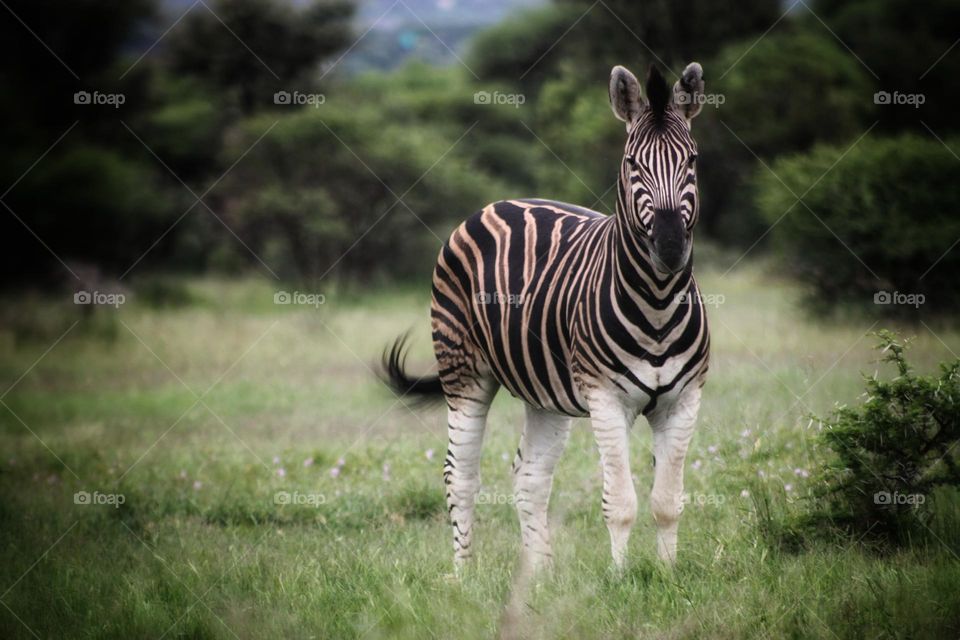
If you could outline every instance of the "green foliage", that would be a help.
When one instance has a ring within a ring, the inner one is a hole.
[[[794,30],[766,36],[745,54],[750,42],[736,42],[725,47],[711,64],[715,75],[722,77],[708,87],[709,91],[722,93],[726,99],[719,112],[724,122],[756,153],[764,158],[805,149],[817,142],[853,139],[865,129],[861,124],[873,108],[873,91],[868,74],[829,33]]]
[[[926,0],[920,8],[913,0],[817,0],[812,6],[817,13],[876,76],[874,89],[909,94],[922,93],[926,99],[919,108],[912,105],[885,105],[878,110],[880,131],[894,132],[916,130],[919,120],[942,135],[957,129],[955,106],[960,95],[960,58],[953,47],[957,37],[955,26],[960,20],[960,5],[952,0]],[[823,29],[822,25],[811,16],[809,20],[811,29]]]
[[[724,96],[724,103],[717,108],[707,105],[695,123],[701,157],[699,177],[702,193],[702,214],[707,231],[729,243],[750,247],[763,233],[769,225],[758,213],[753,197],[751,179],[758,167],[756,155],[769,164],[770,158],[806,150],[816,144],[853,140],[868,128],[867,116],[873,107],[871,83],[866,71],[827,32],[784,28],[784,31],[772,33],[757,42],[741,41],[725,46],[706,68],[710,71],[706,91]]]
[[[401,123],[384,124],[382,111],[376,103],[355,105],[349,98],[339,94],[340,103],[328,102],[322,110],[306,109],[280,118],[279,123],[255,147],[225,182],[238,204],[225,212],[238,223],[237,232],[248,240],[252,250],[288,278],[321,277],[331,270],[351,279],[381,276],[428,275],[440,245],[456,223],[506,191],[456,152],[456,139],[466,133],[421,123],[414,128]],[[274,117],[262,117],[245,121],[224,152],[227,157],[239,156],[276,121]]]
[[[552,4],[541,8],[520,13],[498,25],[485,30],[477,35],[472,42],[469,64],[481,78],[510,83],[521,83],[528,88],[538,85],[556,73],[558,57],[549,55],[563,38],[579,14],[574,7],[561,7]]]
[[[159,178],[145,157],[134,161],[113,149],[88,144],[69,146],[55,150],[17,185],[17,191],[12,199],[15,211],[30,211],[29,223],[32,230],[66,259],[82,261],[122,272],[174,221],[175,202],[159,186]]]
[[[939,487],[960,488],[960,383],[960,359],[941,365],[938,376],[917,375],[904,357],[906,344],[890,332],[880,331],[878,349],[884,354],[883,361],[896,366],[896,376],[889,381],[867,376],[865,398],[860,405],[841,407],[823,422],[822,441],[833,453],[815,511],[806,520],[820,525],[825,521],[859,537],[873,537],[904,544],[911,536],[922,535],[936,504],[934,493]]]
[[[666,3],[649,0],[608,0],[599,6],[588,0],[558,0],[558,4],[583,17],[559,45],[567,58],[575,60],[580,68],[605,75],[614,64],[635,65],[639,62],[681,67],[689,61],[710,56],[724,43],[760,33],[769,28],[782,13],[781,3],[776,0],[761,0],[749,3],[740,3],[733,12],[729,4],[712,0],[682,0]]]
[[[757,174],[758,203],[768,224],[779,222],[772,231],[776,247],[791,270],[810,287],[810,302],[821,307],[844,301],[861,306],[873,305],[876,292],[923,295],[923,310],[950,310],[960,305],[960,294],[954,277],[960,267],[960,254],[947,251],[960,233],[960,192],[956,188],[956,159],[950,150],[936,140],[907,135],[896,138],[865,138],[855,146],[818,147],[809,153],[781,159],[772,165],[773,173],[760,169]],[[916,304],[884,304],[874,309],[897,314],[917,311]],[[801,194],[805,204],[794,204]]]
[[[192,12],[181,27],[171,33],[169,42],[172,71],[204,79],[220,93],[224,102],[246,113],[261,110],[272,102],[274,93],[281,89],[307,91],[306,74],[318,66],[319,61],[349,44],[349,20],[353,12],[353,5],[345,0],[332,0],[309,3],[300,8],[278,0],[218,0],[211,3],[210,11]]]
[[[540,192],[554,198],[580,204],[609,213],[614,210],[617,189],[611,189],[617,179],[626,137],[623,124],[614,117],[609,106],[607,85],[600,77],[588,87],[584,87],[582,82],[567,75],[562,78],[545,83],[537,107],[534,129],[540,140],[534,138],[530,143],[542,148],[545,157],[537,168],[537,182]]]

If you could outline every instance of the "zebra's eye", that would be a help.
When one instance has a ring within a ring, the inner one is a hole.
[[[698,155],[696,154],[691,154],[687,162],[687,167],[691,169],[694,168]]]
[[[626,154],[625,159],[630,167],[633,168],[637,168],[638,164],[636,160],[633,156],[627,155]]]

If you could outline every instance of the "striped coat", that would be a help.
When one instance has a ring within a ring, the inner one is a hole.
[[[577,206],[545,200],[516,200],[493,203],[461,225],[442,249],[433,278],[432,324],[435,350],[441,363],[450,359],[450,366],[440,369],[440,379],[451,391],[458,388],[458,351],[468,351],[477,361],[474,366],[488,366],[498,382],[515,396],[536,407],[572,416],[589,415],[585,394],[591,386],[607,382],[638,403],[644,414],[656,408],[659,398],[701,379],[706,370],[709,341],[704,310],[690,266],[678,275],[659,276],[642,244],[631,242],[618,220]]]

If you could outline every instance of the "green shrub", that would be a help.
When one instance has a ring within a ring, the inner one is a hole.
[[[857,537],[903,543],[915,535],[923,535],[923,527],[933,516],[934,503],[947,497],[937,490],[944,487],[954,492],[960,485],[960,359],[942,365],[939,376],[916,375],[904,357],[906,344],[889,331],[878,332],[883,360],[895,366],[897,375],[889,381],[867,376],[865,400],[858,406],[838,408],[824,423],[819,439],[833,453],[824,471],[824,483],[818,493],[813,512],[805,518],[806,524],[830,524]]]
[[[222,211],[247,246],[279,275],[292,280],[324,277],[328,272],[352,281],[428,276],[441,246],[454,226],[489,202],[507,194],[507,190],[463,156],[471,143],[469,130],[421,122],[418,126],[385,122],[379,103],[354,100],[354,96],[339,94],[320,109],[306,108],[244,120],[229,137],[225,157],[238,157],[251,150],[223,182],[223,190],[232,194]],[[245,257],[246,250],[227,236],[226,240]]]
[[[960,303],[960,293],[955,278],[960,262],[960,251],[948,251],[960,235],[960,191],[956,190],[956,159],[951,151],[937,140],[907,135],[895,138],[865,138],[854,146],[818,147],[807,154],[780,159],[772,167],[773,172],[758,169],[757,202],[772,230],[773,241],[790,270],[811,287],[809,300],[824,308],[841,301],[865,306],[892,301],[899,304],[881,304],[873,309],[897,313],[955,309]]]
[[[769,226],[754,204],[752,179],[756,171],[767,171],[757,163],[757,156],[769,164],[776,156],[807,151],[818,143],[840,143],[853,140],[867,129],[873,120],[872,79],[843,46],[820,27],[808,30],[789,30],[784,26],[757,42],[755,38],[727,45],[712,59],[705,61],[707,92],[723,96],[724,102],[716,107],[707,104],[693,125],[700,153],[698,177],[702,194],[701,213],[705,229],[719,240],[746,248],[756,242]]]

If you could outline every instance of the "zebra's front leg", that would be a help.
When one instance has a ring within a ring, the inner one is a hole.
[[[555,467],[565,447],[570,432],[571,418],[555,414],[527,405],[525,425],[513,467],[516,506],[520,522],[523,547],[521,561],[523,569],[529,572],[548,567],[552,561],[552,553],[548,523],[548,507]]]
[[[622,404],[615,396],[593,398],[590,403],[591,422],[600,455],[603,474],[603,514],[610,535],[613,560],[618,570],[624,567],[629,536],[637,514],[637,498],[629,464],[629,429],[635,417]]]
[[[653,433],[655,465],[654,483],[651,495],[651,509],[657,528],[657,548],[660,559],[669,564],[676,562],[679,519],[683,510],[684,464],[686,453],[694,431],[694,427],[700,405],[701,387],[695,380],[690,385],[673,405],[654,412],[649,418]]]
[[[473,531],[476,496],[480,487],[480,461],[483,437],[490,400],[468,401],[458,397],[457,407],[448,406],[448,448],[443,471],[449,517],[453,532],[454,559],[455,569],[459,573],[472,554]]]

